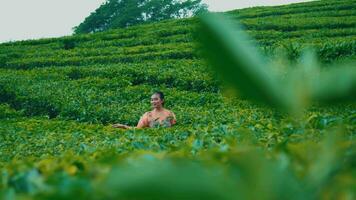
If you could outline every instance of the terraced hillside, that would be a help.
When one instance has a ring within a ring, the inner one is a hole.
[[[6,43],[1,45],[0,65],[4,68],[17,69],[27,69],[37,67],[60,66],[78,66],[100,64],[135,63],[154,59],[165,60],[187,59],[192,60],[198,58],[193,49],[192,31],[197,23],[197,18],[180,20],[170,20],[158,23],[136,26],[126,29],[119,29],[102,33],[50,39],[32,40],[20,42]],[[343,57],[353,57],[355,53],[355,29],[356,25],[355,14],[355,1],[321,1],[284,6],[265,8],[266,7],[239,10],[229,12],[232,18],[239,19],[246,28],[248,33],[256,39],[262,48],[269,53],[278,47],[285,48],[293,59],[301,48],[310,45],[316,47],[322,60],[330,61]]]
[[[199,21],[196,17],[182,20],[172,20],[97,33],[55,38],[4,43],[0,45],[0,164],[2,171],[0,178],[0,194],[2,198],[12,196],[16,198],[108,198],[141,199],[152,197],[183,199],[187,194],[194,198],[231,199],[238,197],[250,199],[283,199],[297,193],[296,199],[314,198],[355,197],[353,186],[355,182],[355,120],[356,106],[353,102],[331,106],[315,105],[304,112],[304,116],[297,119],[268,108],[231,96],[198,53],[194,37],[200,37],[194,32]],[[347,60],[354,64],[356,53],[356,0],[330,0],[271,7],[257,7],[228,12],[229,18],[239,20],[257,43],[261,52],[271,59],[277,59],[280,52],[284,52],[292,64],[297,62],[303,48],[311,46],[315,48],[320,60],[326,65]],[[132,130],[125,131],[111,128],[110,124],[118,122],[135,125],[142,114],[150,109],[149,98],[154,90],[162,90],[166,95],[167,108],[173,110],[177,116],[178,125],[170,129]],[[334,138],[322,139],[331,132],[342,133]],[[270,186],[266,192],[264,183]],[[222,183],[226,184],[226,188],[221,188]]]

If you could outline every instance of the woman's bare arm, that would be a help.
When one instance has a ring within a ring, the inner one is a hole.
[[[139,124],[135,127],[122,124],[115,124],[111,126],[114,128],[128,129],[139,128],[145,128],[146,126],[142,124]]]
[[[136,127],[137,128],[142,128],[149,127],[147,115],[147,113],[145,113],[140,119]]]
[[[148,122],[146,114],[146,112],[140,119],[136,127],[134,127],[122,124],[113,124],[112,127],[115,128],[127,129],[138,128],[143,128],[148,127]]]
[[[132,128],[132,127],[122,124],[113,124],[112,127],[115,128],[127,129]]]

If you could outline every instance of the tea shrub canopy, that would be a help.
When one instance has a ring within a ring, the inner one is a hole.
[[[355,137],[356,116],[355,93],[355,64],[356,2],[352,0],[328,0],[269,7],[257,7],[226,12],[224,16],[233,22],[239,21],[261,59],[261,67],[256,68],[246,57],[228,63],[224,62],[231,55],[242,55],[247,44],[242,44],[241,51],[236,53],[236,45],[231,49],[224,48],[230,43],[218,40],[212,45],[222,45],[223,49],[206,49],[221,59],[221,66],[204,59],[204,43],[199,43],[204,35],[215,34],[220,22],[206,30],[211,32],[199,32],[200,18],[171,20],[96,33],[56,38],[0,43],[0,199],[236,199],[352,199],[356,198]],[[123,123],[134,127],[142,114],[150,110],[149,97],[156,90],[164,92],[166,107],[176,113],[178,125],[169,128],[119,130],[111,127],[112,123]],[[290,98],[297,92],[306,91],[306,95],[295,101],[301,106],[296,115],[265,104],[256,104],[254,100],[269,102],[265,96],[256,96],[252,90],[264,88],[266,74],[273,74],[281,79],[275,88],[289,88],[289,84],[301,83],[298,91],[284,92],[282,97]],[[223,70],[236,66],[244,73],[257,70],[230,85],[224,82],[227,75],[213,69]],[[241,38],[242,33],[238,31],[231,33],[231,38]],[[311,48],[314,53],[305,53]],[[227,29],[236,30],[233,25]]]

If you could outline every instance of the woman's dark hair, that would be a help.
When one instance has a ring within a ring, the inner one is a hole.
[[[157,91],[152,94],[158,94],[159,95],[161,100],[164,100],[164,96],[163,92],[159,91]]]
[[[152,94],[156,94],[159,95],[160,99],[163,100],[164,100],[165,97],[164,96],[163,92],[159,91],[157,91]],[[164,101],[163,104],[164,106]]]

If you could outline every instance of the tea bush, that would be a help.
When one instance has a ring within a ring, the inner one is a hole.
[[[194,32],[200,23],[198,18],[170,20],[92,34],[86,34],[57,38],[0,43],[0,199],[224,199],[355,199],[356,107],[352,94],[349,101],[330,104],[315,101],[307,108],[299,107],[300,115],[292,115],[274,108],[252,102],[244,95],[244,90],[234,92],[231,85],[224,84],[222,76],[212,71],[199,50],[201,45],[196,43]],[[321,66],[319,77],[323,82],[326,74],[335,82],[325,89],[318,84],[314,98],[322,98],[325,91],[334,96],[337,86],[344,86],[346,93],[354,88],[353,71],[340,79],[335,79],[333,65],[342,68],[337,61],[350,60],[345,65],[354,66],[355,50],[355,2],[351,0],[328,0],[272,7],[258,7],[233,11],[226,13],[230,19],[239,20],[256,42],[259,52],[267,57],[263,66],[268,71],[268,61],[272,61],[274,67],[288,68],[286,71],[275,69],[285,79],[299,75],[301,66],[307,65],[314,60],[303,57],[305,47],[313,47]],[[156,90],[162,90],[166,96],[166,107],[176,114],[178,124],[171,128],[118,130],[111,127],[112,123],[122,123],[135,126],[141,115],[150,109],[149,96]],[[309,84],[307,73],[316,69],[306,67],[304,77],[296,80],[307,92]],[[227,53],[222,49],[213,52],[220,57],[222,64]],[[252,84],[247,84],[245,88],[256,89]],[[288,81],[277,88],[287,88]],[[221,69],[227,66],[220,64]]]

